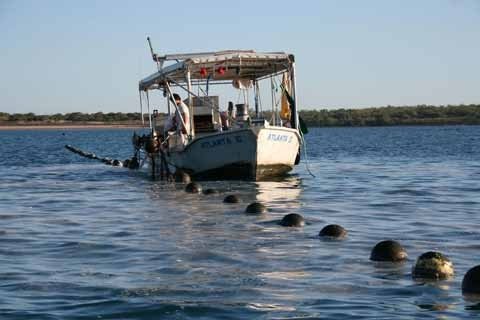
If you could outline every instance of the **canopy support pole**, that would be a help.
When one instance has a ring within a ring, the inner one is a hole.
[[[149,119],[149,123],[150,129],[154,129],[152,127],[152,120],[150,111],[150,107],[149,94],[147,90],[146,92],[147,104],[147,108]]]
[[[294,102],[292,106],[291,125],[292,128],[298,129],[298,124],[299,122],[298,117],[297,106],[298,104],[296,86],[296,79],[295,64],[294,57],[292,54],[290,57],[291,61],[291,70],[290,74],[292,85],[292,92],[293,100]]]
[[[170,100],[168,97],[167,100],[167,107],[168,113],[170,116],[171,112]]]
[[[190,116],[189,118],[190,126],[190,130],[189,134],[191,138],[192,137],[194,136],[194,130],[193,111],[193,100],[192,93],[191,74],[189,67],[187,70],[186,76],[188,92],[188,100]]]
[[[276,120],[275,95],[274,91],[275,89],[273,81],[273,77],[270,77],[271,87],[271,97],[272,103],[271,107],[272,117],[272,123],[275,127],[276,123]]]
[[[254,91],[254,95],[255,111],[255,116],[257,120],[259,117],[259,110],[258,91],[258,84],[256,80],[254,80],[253,87]]]
[[[143,91],[139,90],[139,96],[140,108],[141,118],[142,126],[144,126],[143,108],[142,101],[142,95],[141,97],[142,92]]]

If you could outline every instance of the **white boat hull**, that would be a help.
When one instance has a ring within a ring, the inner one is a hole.
[[[300,138],[298,131],[290,128],[270,126],[272,127],[255,127],[233,130],[210,134],[195,138],[180,151],[170,151],[167,155],[167,161],[176,168],[184,170],[197,178],[204,179],[218,178],[223,179],[258,179],[283,175],[292,170],[299,152]]]

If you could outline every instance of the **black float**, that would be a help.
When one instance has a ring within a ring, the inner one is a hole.
[[[188,193],[200,193],[202,190],[201,186],[198,184],[194,182],[191,182],[186,185],[185,190]]]
[[[480,294],[480,265],[478,265],[468,270],[463,279],[462,284],[462,293],[465,294]]]
[[[267,210],[266,206],[259,202],[254,202],[250,204],[249,204],[246,209],[245,212],[248,214],[261,214],[266,212]]]
[[[337,224],[331,224],[326,226],[319,232],[319,236],[322,237],[327,237],[331,238],[342,239],[346,237],[347,235],[347,230],[341,226]]]
[[[205,189],[203,192],[203,194],[207,195],[218,194],[218,191],[217,190],[212,188],[207,188],[209,189]]]
[[[189,174],[184,171],[180,169],[177,169],[174,174],[174,178],[175,182],[179,183],[183,183],[187,184],[191,182],[191,178]]]
[[[226,203],[239,203],[240,201],[239,197],[235,195],[231,194],[233,195],[228,195],[224,198],[223,202]]]
[[[370,260],[375,261],[398,262],[403,261],[408,257],[406,250],[397,242],[393,240],[386,240],[382,241],[375,245],[371,252]]]
[[[292,213],[284,216],[280,222],[280,225],[287,227],[302,227],[305,225],[305,221],[303,217],[300,214]]]

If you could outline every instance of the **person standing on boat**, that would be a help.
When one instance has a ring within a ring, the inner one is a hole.
[[[175,119],[176,126],[177,131],[187,135],[190,134],[190,118],[189,109],[187,105],[183,102],[181,98],[178,94],[174,93],[173,96],[174,101],[177,106],[175,113]]]

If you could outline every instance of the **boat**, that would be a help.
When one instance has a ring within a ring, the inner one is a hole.
[[[140,80],[138,85],[142,120],[148,118],[143,115],[148,114],[149,135],[140,136],[134,133],[133,142],[138,156],[144,154],[154,177],[163,177],[175,170],[183,171],[198,179],[239,179],[258,180],[287,175],[300,160],[300,151],[303,139],[297,108],[297,101],[294,54],[282,52],[257,52],[253,50],[230,50],[207,52],[158,55],[154,53],[149,39],[151,55],[157,67],[156,72]],[[188,108],[188,124],[183,121],[182,114],[174,100],[174,91],[183,95],[185,104]],[[164,112],[159,112],[158,108],[152,108],[152,93],[157,93],[163,102]],[[168,126],[173,119],[177,119],[177,129]],[[262,95],[270,90],[269,99],[262,99]],[[178,124],[179,114],[181,125]],[[265,105],[264,100],[270,100]]]

